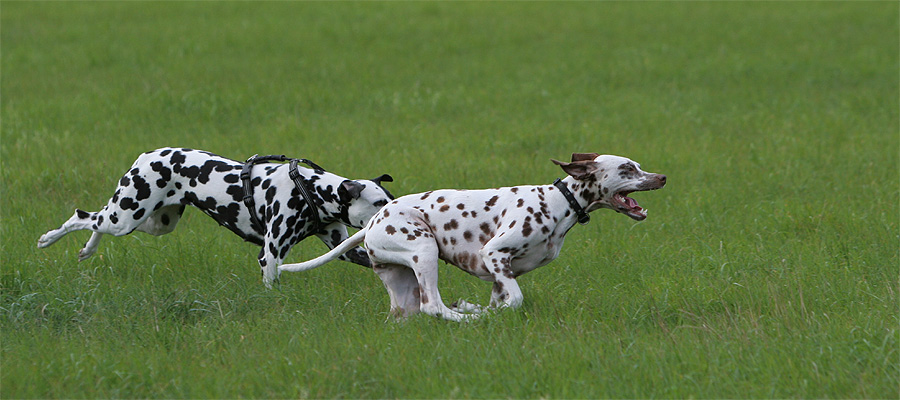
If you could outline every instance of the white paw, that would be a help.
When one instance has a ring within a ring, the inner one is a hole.
[[[37,244],[38,248],[44,248],[49,246],[55,242],[55,240],[51,240],[48,236],[50,235],[48,234],[43,234],[39,239]]]
[[[484,307],[477,304],[467,302],[464,300],[459,300],[451,305],[450,309],[457,312],[464,313],[479,314],[485,311]]]
[[[83,261],[87,259],[93,255],[96,251],[95,249],[90,249],[84,248],[80,250],[79,254],[78,261]]]

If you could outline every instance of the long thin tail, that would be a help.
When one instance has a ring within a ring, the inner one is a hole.
[[[314,259],[302,263],[284,264],[277,268],[281,271],[289,271],[293,272],[310,270],[323,265],[335,259],[363,242],[367,231],[367,227],[365,227],[345,240],[328,252]]]

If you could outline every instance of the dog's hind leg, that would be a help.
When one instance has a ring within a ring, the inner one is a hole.
[[[79,252],[79,261],[83,261],[88,258],[96,252],[98,246],[103,234],[98,232],[93,232],[90,238],[83,248]]]
[[[76,210],[75,214],[58,228],[47,232],[38,239],[38,248],[45,248],[53,244],[68,233],[80,230],[90,230],[94,233],[79,253],[79,260],[83,261],[95,253],[103,234],[111,234],[115,236],[120,236],[128,234],[135,230],[148,217],[137,212],[122,211],[111,200],[109,205],[98,212],[89,212],[81,210]],[[110,206],[117,210],[110,213]]]
[[[44,248],[53,244],[67,234],[74,231],[86,229],[90,229],[96,222],[97,218],[96,213],[87,212],[82,210],[76,210],[75,214],[58,228],[47,232],[38,239],[38,248]]]
[[[418,292],[419,310],[426,314],[454,321],[465,321],[477,318],[479,314],[464,314],[449,308],[443,303],[438,287],[439,247],[429,226],[417,218],[407,218],[404,214],[408,212],[413,215],[416,211],[409,211],[393,213],[382,221],[382,225],[370,226],[365,242],[373,264],[378,265],[396,265],[409,271],[400,283],[390,283],[394,280],[385,280],[382,272],[378,272],[392,296],[392,309],[401,305],[401,298],[404,304],[409,302],[410,296],[408,288],[412,287],[411,278],[416,280]],[[387,277],[394,277],[401,273],[393,272]]]
[[[173,207],[170,203],[177,200],[163,193],[150,191],[149,186],[141,176],[135,173],[129,173],[120,180],[120,184],[113,196],[101,210],[96,212],[90,212],[79,210],[57,229],[49,231],[40,237],[38,241],[38,247],[43,248],[50,246],[68,233],[79,230],[90,230],[95,232],[79,254],[79,259],[83,260],[94,254],[101,238],[102,234],[110,234],[116,236],[122,236],[131,233],[143,224],[152,215],[160,215],[157,211],[172,211],[180,207],[180,203]],[[180,212],[173,214],[180,217]],[[177,217],[172,220],[177,221]]]
[[[161,208],[154,212],[140,225],[134,229],[154,235],[160,235],[168,233],[174,229],[184,210],[185,206],[181,205],[174,205]],[[94,231],[84,248],[79,251],[79,261],[83,261],[93,255],[96,251],[103,233]]]
[[[388,264],[386,265],[375,265],[373,269],[382,281],[390,296],[391,307],[390,311],[393,316],[400,318],[406,317],[420,312],[420,292],[419,285],[413,270],[405,266]]]

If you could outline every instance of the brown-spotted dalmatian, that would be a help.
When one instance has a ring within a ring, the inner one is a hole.
[[[159,236],[173,231],[186,206],[193,205],[245,240],[262,246],[258,259],[265,284],[270,287],[280,273],[277,268],[288,254],[292,246],[308,236],[315,235],[332,249],[348,237],[347,225],[358,229],[365,226],[373,215],[393,197],[380,183],[393,180],[387,174],[372,180],[350,180],[325,171],[297,167],[301,179],[309,191],[314,205],[308,204],[289,175],[289,164],[270,163],[253,165],[249,172],[254,210],[248,209],[243,201],[244,193],[240,176],[243,164],[205,151],[188,149],[162,148],[141,155],[119,181],[116,191],[105,207],[96,213],[79,210],[59,228],[46,233],[38,240],[38,248],[50,246],[69,232],[85,229],[94,232],[79,254],[79,261],[94,255],[103,234],[123,236],[136,230]],[[371,263],[362,248],[345,248],[339,258],[368,267]],[[253,223],[249,212],[255,212],[262,226]],[[310,223],[316,213],[320,223],[317,229]]]
[[[485,309],[462,300],[448,307],[443,303],[437,286],[439,258],[493,284],[490,307],[519,307],[524,298],[516,281],[518,276],[547,264],[558,256],[566,234],[577,222],[587,223],[589,212],[602,208],[611,209],[640,221],[646,219],[647,211],[628,195],[633,192],[660,189],[666,184],[666,175],[643,172],[636,162],[619,156],[575,153],[570,163],[553,160],[569,175],[553,185],[511,187],[483,190],[438,190],[400,197],[382,208],[363,229],[325,255],[304,263],[281,265],[280,270],[302,271],[323,265],[348,249],[364,241],[373,267],[389,292],[392,314],[403,317],[420,312],[456,321],[474,319]]]

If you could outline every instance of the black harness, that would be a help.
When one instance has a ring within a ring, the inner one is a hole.
[[[252,224],[260,228],[263,233],[266,234],[266,227],[260,220],[257,215],[252,195],[253,193],[251,182],[251,172],[252,168],[255,164],[272,162],[290,162],[289,171],[289,176],[293,181],[299,190],[302,196],[312,210],[312,218],[313,232],[318,232],[321,223],[318,210],[311,194],[298,170],[297,166],[300,162],[309,166],[318,173],[326,172],[323,168],[306,159],[300,159],[288,158],[283,155],[272,155],[262,156],[254,155],[247,160],[243,165],[240,176],[242,182],[244,195],[243,202],[248,209]]]
[[[588,223],[590,219],[590,217],[585,211],[583,207],[577,202],[572,193],[567,187],[567,185],[560,180],[562,179],[557,179],[553,184],[557,187],[564,196],[568,202],[570,206],[575,212],[578,219],[577,220],[580,224],[584,225]]]

